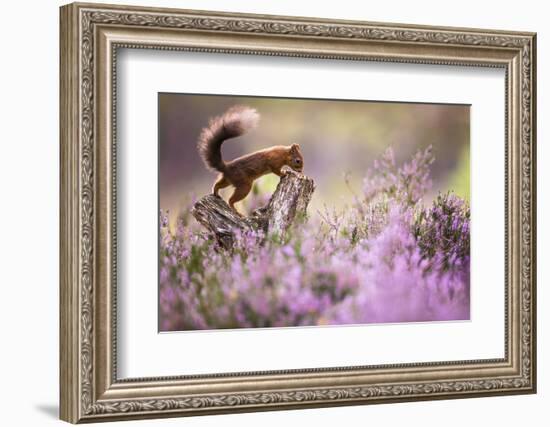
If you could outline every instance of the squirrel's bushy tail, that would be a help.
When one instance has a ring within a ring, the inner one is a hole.
[[[222,115],[215,117],[210,120],[209,125],[202,130],[198,142],[198,151],[206,166],[211,170],[223,172],[225,168],[221,153],[221,146],[224,141],[244,134],[250,129],[255,127],[259,120],[259,114],[255,109],[245,106],[233,106]]]

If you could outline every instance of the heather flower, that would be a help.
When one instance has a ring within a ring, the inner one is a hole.
[[[427,209],[421,209],[414,224],[413,229],[420,249],[425,257],[432,258],[437,257],[442,269],[447,269],[458,263],[469,263],[470,241],[470,208],[464,200],[451,193],[439,194],[431,206]]]
[[[429,172],[429,166],[433,163],[434,159],[431,146],[425,150],[417,152],[411,160],[398,167],[391,147],[386,150],[379,160],[375,160],[373,168],[367,170],[363,183],[363,190],[366,202],[371,202],[376,196],[385,196],[396,200],[407,205],[413,205],[418,202],[421,198],[431,187],[432,183]]]
[[[351,324],[468,319],[469,315],[469,260],[470,212],[467,203],[453,194],[440,195],[426,208],[421,201],[430,186],[429,166],[434,160],[429,148],[416,154],[410,161],[398,166],[390,148],[367,172],[362,197],[358,197],[352,207],[338,212],[326,208],[307,222],[293,228],[286,240],[267,238],[259,231],[235,231],[233,251],[222,250],[213,238],[192,219],[189,208],[181,210],[173,230],[169,225],[167,212],[160,212],[159,310],[161,330],[276,327],[335,324]]]

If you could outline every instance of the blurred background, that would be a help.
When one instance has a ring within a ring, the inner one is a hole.
[[[469,172],[470,108],[466,105],[428,104],[251,97],[160,93],[159,99],[159,172],[160,209],[169,210],[172,224],[183,204],[194,198],[199,198],[209,193],[217,175],[205,169],[196,149],[196,142],[202,128],[207,125],[210,118],[219,115],[235,104],[247,105],[257,109],[261,116],[259,126],[244,136],[226,141],[222,147],[223,159],[228,160],[273,145],[299,144],[304,156],[304,173],[316,180],[316,190],[310,205],[310,213],[326,206],[337,209],[352,202],[353,193],[360,193],[366,169],[391,145],[399,165],[418,150],[432,145],[435,158],[432,168],[433,187],[427,201],[442,191],[451,190],[469,201]],[[256,181],[256,191],[267,197],[276,189],[279,178],[271,173]],[[226,201],[233,189],[227,188],[220,193]],[[247,199],[238,205],[241,212],[247,212]]]

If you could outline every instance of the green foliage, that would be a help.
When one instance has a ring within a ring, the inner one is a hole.
[[[448,181],[447,188],[453,191],[457,195],[467,201],[470,201],[470,150],[469,145],[465,145],[462,149],[457,166],[450,175]]]

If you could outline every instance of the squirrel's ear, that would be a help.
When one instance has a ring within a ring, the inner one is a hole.
[[[300,148],[299,144],[294,144],[296,143],[292,144],[291,149],[291,150],[296,151],[298,151]]]

